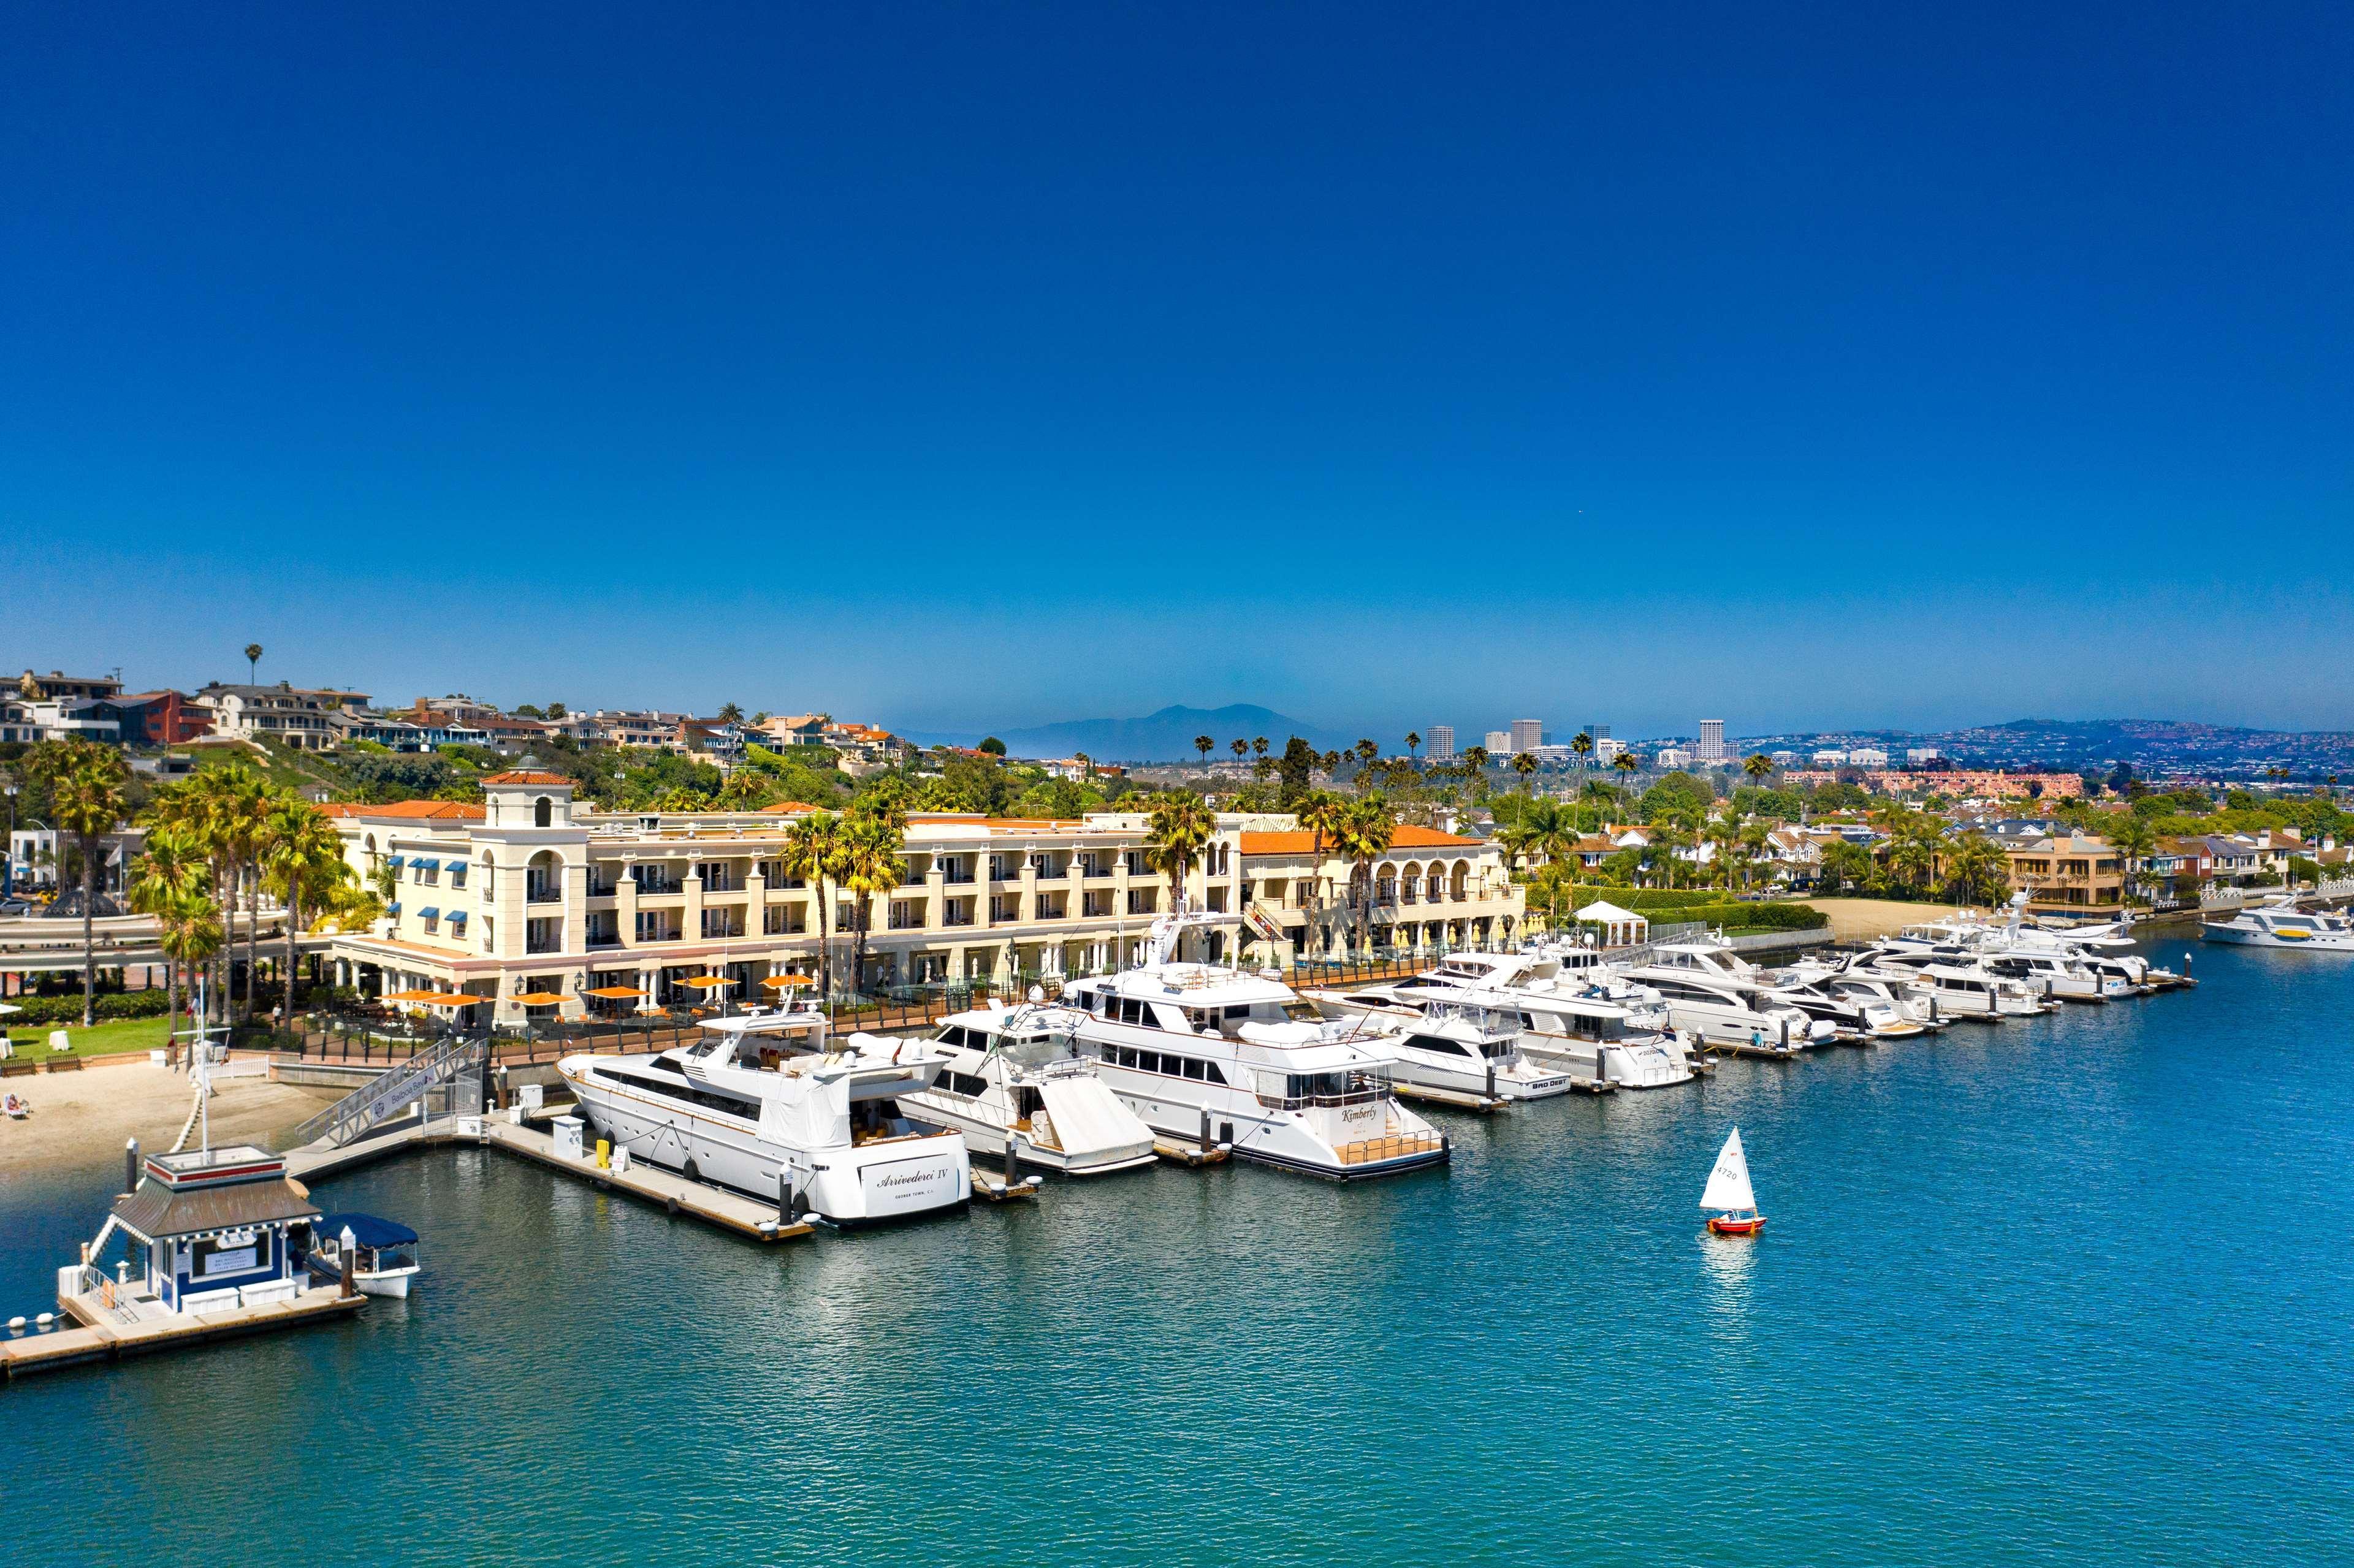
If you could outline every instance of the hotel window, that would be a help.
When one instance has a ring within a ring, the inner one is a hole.
[[[1128,895],[1128,914],[1149,914],[1156,912],[1158,902],[1158,888],[1129,889]]]
[[[701,935],[706,938],[724,938],[743,936],[743,910],[740,906],[720,908],[706,908],[701,912]]]
[[[467,885],[468,866],[462,860],[453,860],[448,863],[451,874],[451,885],[453,890],[464,888]]]

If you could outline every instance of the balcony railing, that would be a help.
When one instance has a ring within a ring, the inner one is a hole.
[[[526,884],[525,902],[529,904],[545,904],[560,903],[562,899],[560,887],[553,883],[534,881]]]

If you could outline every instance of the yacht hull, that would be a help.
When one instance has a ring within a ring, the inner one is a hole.
[[[1142,1168],[1155,1163],[1158,1156],[1148,1143],[1143,1149],[1072,1151],[1038,1143],[1017,1130],[1014,1136],[1016,1160],[1022,1164],[1068,1177],[1088,1177]],[[930,1098],[909,1098],[902,1103],[912,1118],[961,1138],[970,1154],[1001,1161],[1006,1146],[1006,1130],[993,1123],[958,1113]]]

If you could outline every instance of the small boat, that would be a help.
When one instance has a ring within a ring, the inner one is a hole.
[[[370,1214],[350,1213],[323,1215],[312,1223],[312,1239],[303,1262],[313,1275],[331,1281],[341,1277],[345,1240],[348,1238],[353,1251],[354,1284],[361,1294],[404,1298],[419,1269],[416,1255],[417,1234],[407,1227]]]
[[[1699,1204],[1704,1210],[1718,1211],[1706,1221],[1709,1231],[1718,1235],[1752,1236],[1761,1231],[1766,1220],[1757,1209],[1739,1131],[1735,1126],[1722,1149]]]

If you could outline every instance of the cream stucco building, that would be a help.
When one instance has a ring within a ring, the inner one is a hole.
[[[485,779],[482,806],[429,801],[325,807],[363,879],[392,874],[395,912],[370,931],[338,937],[331,951],[337,980],[382,993],[419,988],[497,998],[500,1018],[521,1015],[513,997],[538,991],[566,996],[566,1014],[585,1012],[590,991],[642,991],[655,1003],[697,999],[686,978],[722,975],[741,1001],[774,974],[814,972],[818,945],[817,891],[781,872],[784,832],[802,806],[736,813],[614,813],[578,806],[569,779],[521,768]],[[1131,962],[1168,897],[1167,880],[1146,863],[1146,817],[1108,812],[1073,821],[916,813],[907,827],[902,887],[870,896],[865,987],[1087,973]],[[1213,841],[1187,880],[1187,900],[1208,922],[1188,948],[1199,957],[1277,961],[1331,950],[1342,940],[1352,866],[1317,848],[1289,816],[1220,814]],[[1369,907],[1379,943],[1423,949],[1511,939],[1521,926],[1522,898],[1496,852],[1479,841],[1406,827],[1372,870]],[[847,972],[854,895],[832,888],[835,971]]]

